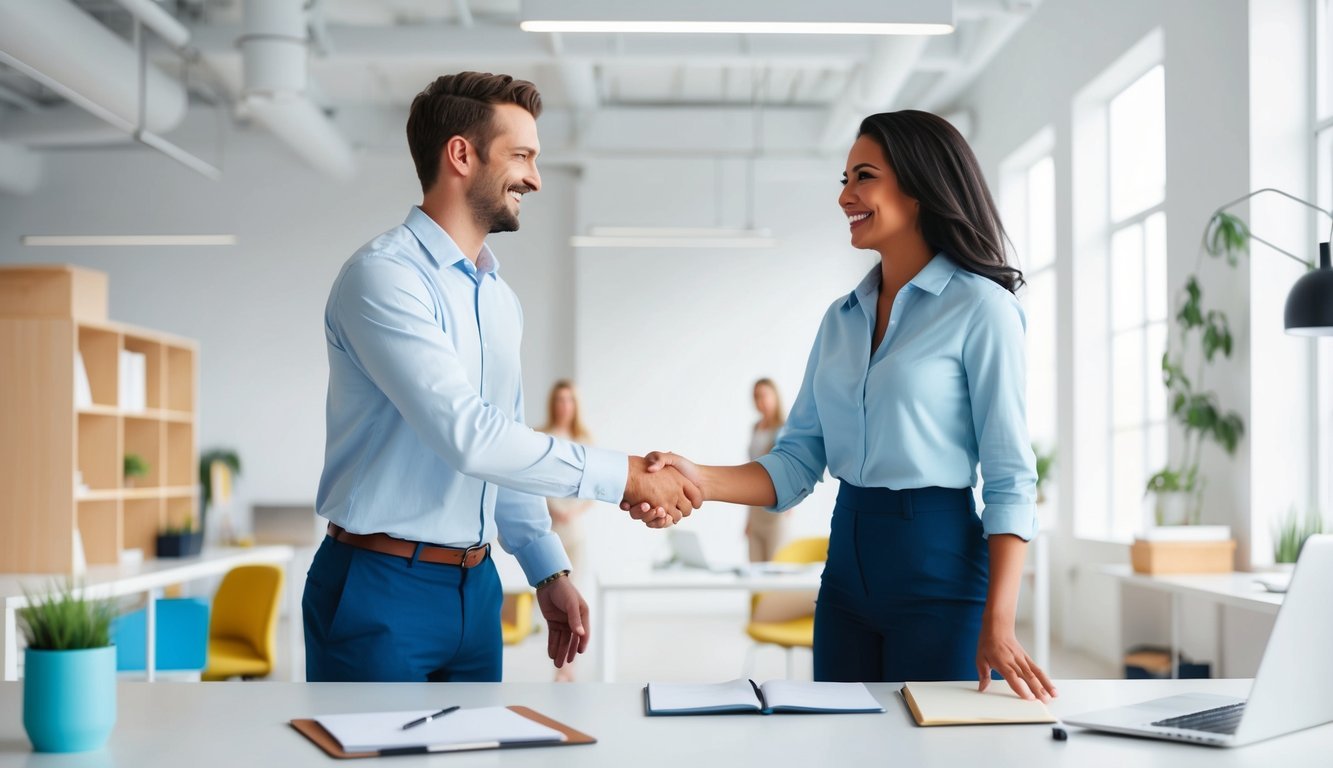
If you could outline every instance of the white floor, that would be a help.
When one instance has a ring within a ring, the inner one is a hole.
[[[734,614],[714,612],[703,614],[665,613],[625,614],[618,639],[620,651],[615,673],[618,681],[721,681],[741,677],[751,642],[743,632],[746,616],[742,611]],[[554,678],[554,669],[547,658],[544,629],[521,643],[504,648],[504,680],[520,682],[546,681]],[[1097,659],[1053,645],[1049,675],[1066,679],[1104,679],[1121,677],[1121,670]],[[758,680],[786,677],[786,652],[771,646],[757,649],[753,676]],[[272,679],[287,680],[289,665],[286,643],[286,626],[279,626],[279,665]],[[797,679],[811,679],[811,658],[809,652],[798,650],[794,665]],[[591,662],[581,660],[574,665],[578,679],[594,679]],[[1019,639],[1031,650],[1030,627],[1019,625]],[[303,653],[298,649],[298,665],[303,665]]]

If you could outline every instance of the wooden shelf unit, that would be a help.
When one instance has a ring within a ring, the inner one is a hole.
[[[80,532],[87,564],[114,564],[124,549],[141,548],[145,557],[154,557],[155,534],[164,526],[198,518],[197,386],[198,344],[189,339],[106,320],[107,275],[93,270],[65,265],[0,267],[0,372],[0,488],[0,571],[15,573],[71,573],[74,563],[74,534]],[[145,409],[131,411],[121,407],[121,350],[145,355]],[[138,454],[149,466],[148,475],[127,481],[123,475],[124,459],[128,453]],[[76,352],[87,373],[91,403],[76,403]]]

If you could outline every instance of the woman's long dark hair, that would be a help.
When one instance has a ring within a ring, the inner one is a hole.
[[[956,128],[939,116],[915,109],[869,115],[861,123],[858,136],[869,136],[881,146],[903,193],[919,202],[918,225],[925,240],[932,249],[946,253],[965,269],[985,277],[1013,292],[1024,284],[1022,272],[1007,262],[1004,241],[1007,237],[974,153]]]

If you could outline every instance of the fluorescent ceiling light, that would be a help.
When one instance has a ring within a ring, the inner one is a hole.
[[[72,247],[105,246],[228,246],[236,244],[236,235],[153,235],[140,234],[136,235],[24,235],[19,239],[23,246],[55,246]]]
[[[701,228],[680,227],[592,227],[586,236],[572,236],[569,244],[574,247],[658,248],[771,248],[777,246],[777,239],[766,229]]]
[[[519,25],[524,31],[539,32],[748,34],[927,35],[949,34],[954,31],[953,0],[841,0],[831,3],[816,3],[799,0],[652,0],[580,0],[522,0]]]

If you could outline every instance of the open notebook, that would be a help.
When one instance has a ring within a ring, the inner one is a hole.
[[[862,683],[801,682],[782,680],[772,680],[760,685],[749,679],[738,679],[729,682],[712,684],[673,684],[651,683],[645,687],[645,711],[647,715],[694,715],[748,713],[766,714],[785,713],[877,713],[886,711]]]
[[[1044,703],[1038,700],[1025,700],[1020,698],[1002,681],[994,681],[985,693],[978,693],[976,681],[952,681],[948,682],[908,682],[900,691],[919,726],[950,725],[1045,723],[1057,722]]]
[[[393,754],[397,752],[456,751],[479,748],[558,743],[567,739],[564,733],[523,716],[512,710],[499,706],[462,709],[408,730],[401,729],[404,724],[430,714],[432,710],[325,715],[314,718],[338,743],[346,753],[368,753]]]

